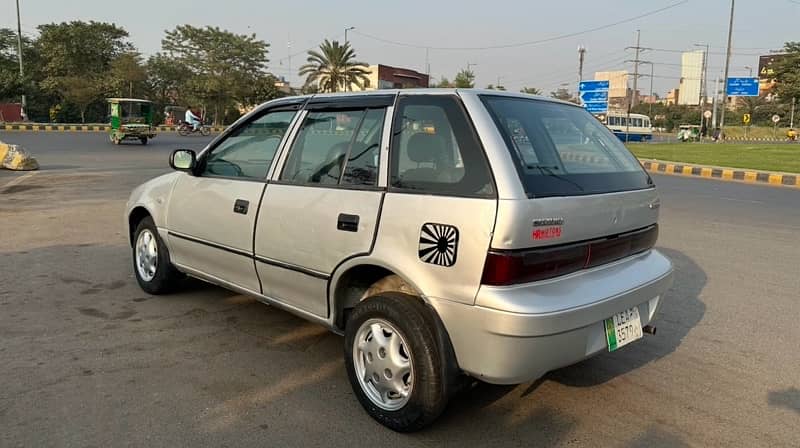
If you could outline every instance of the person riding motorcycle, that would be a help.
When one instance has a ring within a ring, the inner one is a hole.
[[[194,132],[197,132],[201,123],[200,118],[192,112],[192,108],[188,107],[185,113],[185,122],[192,125]]]

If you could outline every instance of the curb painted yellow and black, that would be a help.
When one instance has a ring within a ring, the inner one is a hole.
[[[771,185],[796,187],[800,187],[800,175],[765,171],[758,171],[743,169],[725,168],[688,164],[676,162],[668,162],[639,159],[646,170],[654,173],[706,178],[719,180]]]
[[[12,132],[107,132],[111,129],[109,125],[99,124],[34,124],[24,123],[22,124],[0,124],[0,130]],[[157,132],[176,132],[176,127],[172,126],[156,126]],[[210,127],[212,133],[221,133],[226,127]]]

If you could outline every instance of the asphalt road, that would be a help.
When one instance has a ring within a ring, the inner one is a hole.
[[[149,145],[112,146],[103,134],[6,134],[0,140],[26,145],[37,157],[44,168],[35,174],[0,173],[0,433],[0,446],[487,446],[800,446],[800,326],[800,190],[663,176],[656,177],[663,200],[659,247],[676,263],[676,280],[657,318],[658,333],[628,347],[552,373],[539,381],[514,387],[478,385],[455,398],[443,417],[431,428],[408,436],[391,432],[369,419],[353,396],[342,363],[342,340],[320,327],[245,297],[199,282],[190,282],[182,293],[155,298],[140,291],[131,273],[130,250],[122,231],[123,206],[131,187],[164,171],[169,150],[178,147],[201,148],[207,139],[161,135]]]

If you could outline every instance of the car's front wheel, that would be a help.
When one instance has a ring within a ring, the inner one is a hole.
[[[351,386],[359,401],[370,416],[382,424],[396,431],[406,432],[418,430],[435,420],[446,407],[450,393],[446,382],[448,369],[443,364],[442,350],[424,304],[416,298],[402,294],[383,293],[366,299],[354,309],[348,320],[345,335],[345,362]]]
[[[145,292],[156,295],[171,292],[176,287],[177,283],[182,277],[179,271],[171,264],[168,250],[159,235],[152,218],[148,216],[140,221],[134,234],[133,255],[134,272],[138,283]]]

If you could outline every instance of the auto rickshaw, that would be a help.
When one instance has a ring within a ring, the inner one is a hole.
[[[679,126],[679,131],[677,135],[677,140],[684,142],[695,141],[699,141],[701,136],[701,127],[698,125],[691,125],[685,124]]]
[[[108,100],[110,107],[110,127],[109,136],[111,141],[115,144],[119,144],[125,140],[138,140],[145,146],[150,139],[156,136],[154,125],[153,105],[151,101],[139,99],[119,98],[109,98]]]
[[[172,105],[167,105],[164,110],[164,125],[169,126],[176,126],[180,124],[184,119],[186,108],[184,107]]]

